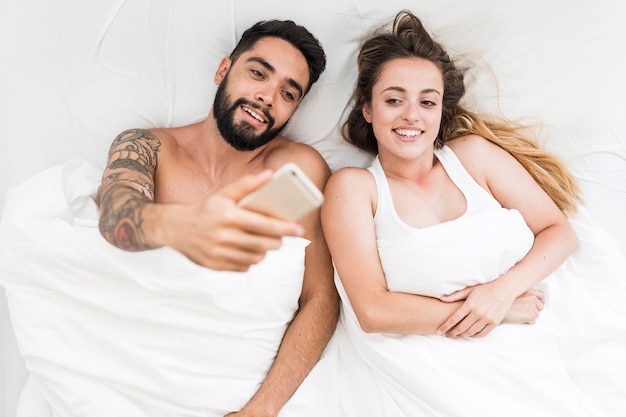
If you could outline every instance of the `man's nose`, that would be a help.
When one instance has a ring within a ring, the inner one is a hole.
[[[273,88],[269,86],[264,87],[259,89],[255,95],[255,99],[262,104],[267,107],[272,107],[274,102],[274,97],[275,93]]]

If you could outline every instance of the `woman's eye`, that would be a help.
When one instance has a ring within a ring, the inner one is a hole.
[[[399,99],[391,98],[384,101],[388,104],[393,105],[400,103],[400,101]]]
[[[437,106],[437,103],[433,101],[428,100],[424,100],[423,102],[422,100],[422,104],[427,107],[432,107]]]

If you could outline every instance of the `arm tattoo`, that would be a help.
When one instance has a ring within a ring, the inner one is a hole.
[[[117,136],[113,142],[108,155],[109,164],[107,169],[125,168],[136,171],[144,175],[153,177],[157,166],[157,156],[161,143],[158,138],[146,130],[140,129],[135,130],[128,130]]]
[[[98,198],[100,205],[100,230],[102,234],[109,242],[122,249],[136,251],[153,248],[145,238],[143,227],[143,210],[145,206],[154,200],[154,178],[157,166],[157,155],[161,144],[158,138],[146,130],[126,130],[114,140],[108,155],[108,163],[103,176],[103,181]]]

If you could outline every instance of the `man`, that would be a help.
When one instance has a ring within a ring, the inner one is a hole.
[[[275,416],[316,362],[335,327],[339,302],[332,280],[332,267],[328,250],[322,234],[318,210],[298,223],[271,218],[239,207],[236,202],[269,180],[271,172],[289,161],[298,164],[321,190],[331,172],[323,159],[313,148],[287,140],[280,132],[325,67],[325,55],[317,40],[304,28],[289,21],[267,21],[257,23],[246,31],[230,56],[222,59],[214,76],[218,88],[212,108],[204,121],[183,127],[143,130],[129,130],[119,135],[112,144],[98,197],[100,212],[100,231],[109,243],[133,252],[169,245],[200,265],[217,270],[245,271],[262,260],[268,250],[280,248],[282,236],[303,236],[311,242],[306,248],[304,280],[297,314],[287,329],[273,364],[261,386],[243,409],[231,416]]]

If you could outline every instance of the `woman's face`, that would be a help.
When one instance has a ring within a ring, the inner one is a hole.
[[[364,105],[362,110],[364,118],[372,125],[378,144],[380,154],[390,153],[401,159],[414,159],[424,155],[431,157],[441,121],[444,87],[441,73],[437,66],[431,62],[420,58],[398,58],[388,62],[383,66],[379,79],[373,86],[371,102]]]

